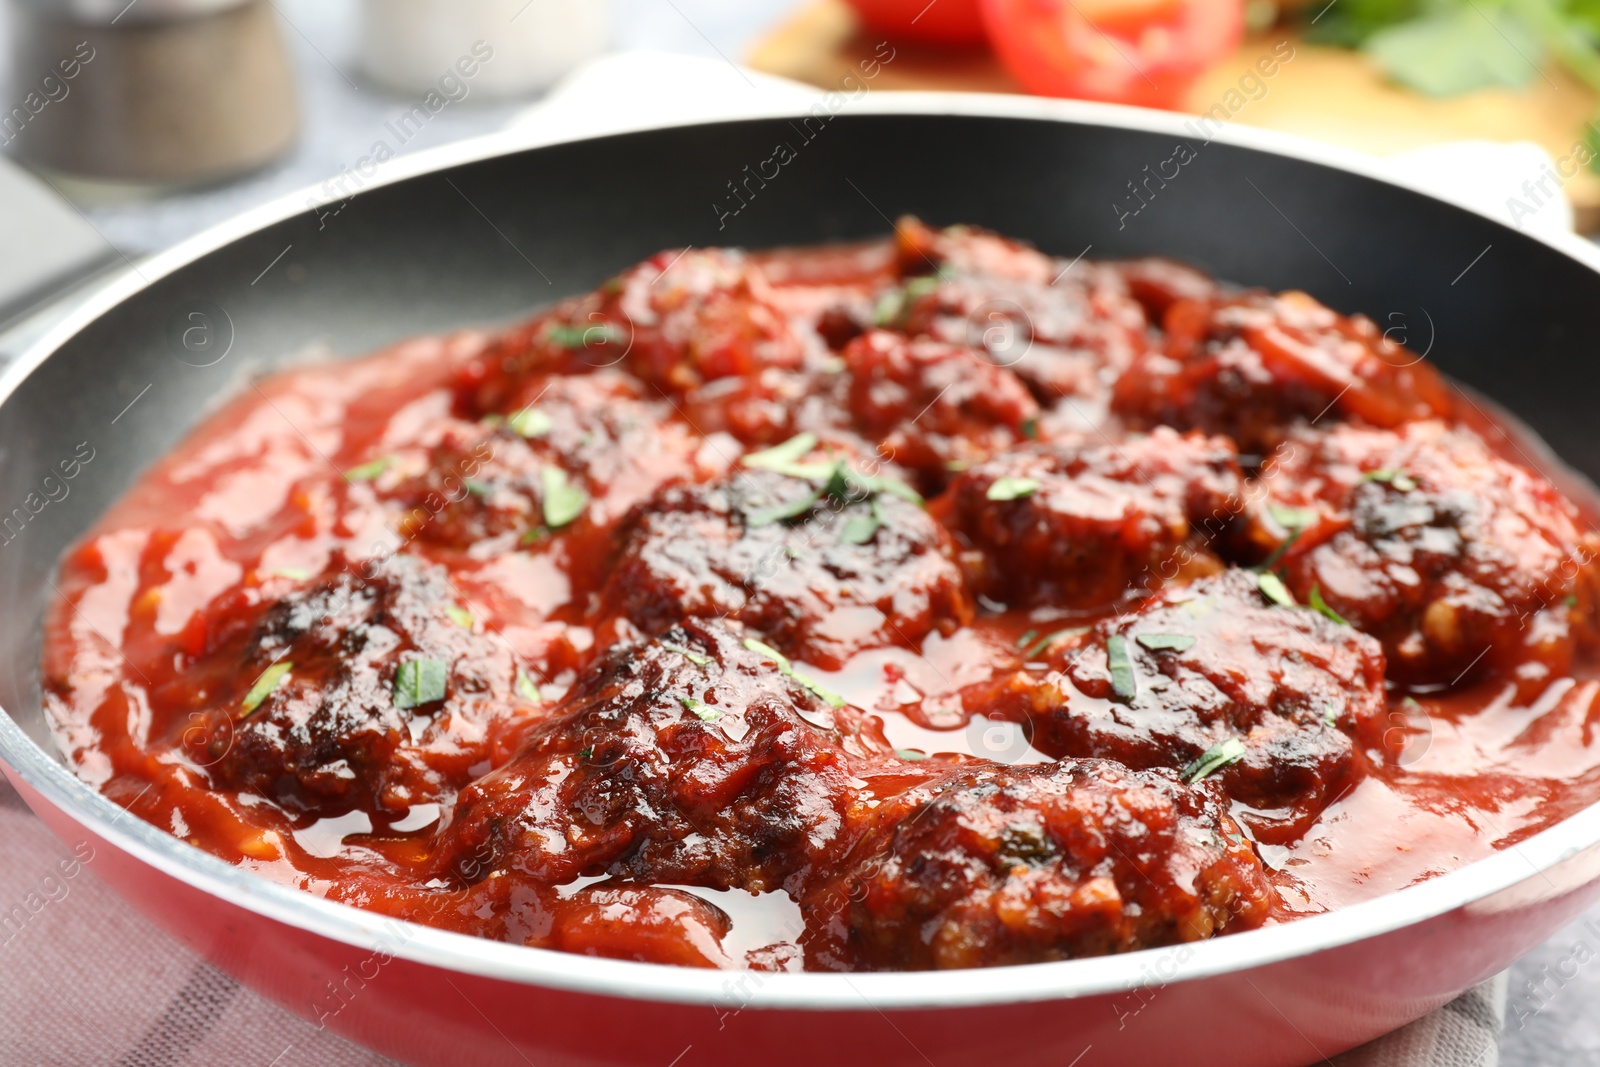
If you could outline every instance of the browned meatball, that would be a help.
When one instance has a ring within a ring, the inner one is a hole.
[[[440,847],[439,875],[470,880],[502,868],[557,886],[583,875],[606,873],[627,880],[763,891],[794,887],[847,845],[853,781],[844,746],[886,750],[886,743],[866,732],[860,713],[818,694],[817,686],[724,622],[691,620],[654,642],[619,645],[591,669],[515,759],[463,790]]]
[[[934,630],[948,632],[971,618],[972,610],[948,534],[919,506],[883,490],[871,494],[862,486],[793,477],[770,470],[742,469],[715,483],[669,487],[638,509],[621,534],[622,547],[603,596],[605,613],[620,612],[648,632],[659,632],[686,616],[737,618],[789,655],[833,669],[858,649],[889,644],[914,648]]]
[[[906,280],[879,303],[879,324],[915,336],[925,336],[977,349],[990,364],[1012,370],[1046,406],[1072,396],[1096,406],[1118,373],[1146,346],[1145,317],[1119,272],[1099,264],[1057,260],[1018,242],[973,227],[955,226],[936,231],[911,218],[897,224],[900,268]]]
[[[1343,317],[1303,293],[1247,293],[1197,300],[1179,300],[1165,314],[1166,345],[1137,359],[1116,384],[1113,409],[1137,425],[1165,425],[1231,435],[1243,450],[1265,454],[1296,424],[1322,419],[1357,421],[1390,428],[1408,421],[1446,415],[1452,407],[1447,388],[1438,373],[1418,355],[1386,338],[1372,321],[1362,316]]]
[[[1312,610],[1275,604],[1261,590],[1255,572],[1235,570],[1168,591],[1131,614],[1108,620],[1049,649],[1050,671],[1022,670],[968,691],[967,710],[1030,723],[1034,747],[1057,757],[1109,757],[1135,768],[1192,769],[1209,752],[1237,757],[1212,771],[1229,795],[1258,810],[1242,816],[1262,840],[1282,841],[1297,838],[1359,768],[1358,748],[1381,746],[1386,709],[1383,652],[1377,642]]]
[[[685,392],[713,379],[747,376],[765,367],[799,368],[809,348],[823,349],[821,338],[798,330],[776,299],[761,266],[737,249],[665,250],[620,274],[592,293],[565,301],[495,341],[459,374],[457,387],[462,406],[470,416],[501,410],[530,378],[553,372],[574,373],[613,367],[627,368],[643,381],[668,392]]]
[[[1036,433],[1039,407],[1027,389],[1012,373],[985,360],[970,347],[916,339],[876,329],[850,343],[842,353],[850,378],[848,404],[856,429],[879,444],[878,452],[901,466],[920,472],[929,486],[942,485],[949,469],[962,469]]]
[[[1188,787],[1165,773],[1139,773],[1105,761],[1068,761],[1057,764],[970,767],[889,801],[848,865],[803,898],[808,966],[824,969],[943,969],[1028,963],[1104,954],[1190,941],[1261,924],[1272,896],[1260,861],[1211,787]]]
[[[1599,537],[1584,528],[1577,508],[1544,478],[1495,454],[1474,432],[1425,421],[1393,431],[1343,426],[1290,438],[1261,478],[1277,505],[1306,509],[1306,528],[1283,553],[1282,569],[1291,589],[1304,602],[1315,593],[1345,620],[1383,640],[1393,677],[1414,684],[1456,684],[1472,673],[1492,669],[1515,670],[1535,685],[1569,669],[1575,640],[1594,631]],[[1264,509],[1257,537],[1281,541]]]
[[[1242,481],[1234,448],[1227,439],[1163,430],[1113,443],[1097,439],[1024,447],[1005,453],[959,477],[935,511],[978,552],[972,583],[983,594],[1015,606],[1054,602],[1084,609],[1104,609],[1170,581],[1192,578],[1221,568],[1211,542],[1231,525],[1242,506]]]
[[[1162,322],[1168,310],[1179,301],[1207,301],[1221,298],[1224,294],[1217,281],[1200,271],[1176,261],[1155,257],[1115,262],[1107,265],[1122,278],[1130,294],[1144,309],[1151,322]]]
[[[507,645],[482,632],[456,603],[444,569],[407,556],[347,565],[337,558],[329,575],[259,609],[253,622],[236,624],[217,636],[189,672],[188,685],[203,678],[214,705],[205,713],[204,729],[185,732],[183,742],[220,784],[268,796],[290,810],[332,814],[355,809],[394,816],[419,803],[446,801],[487,758],[489,721],[523,703],[516,695],[517,669]]]
[[[579,519],[602,528],[619,519],[640,500],[680,472],[701,442],[664,401],[645,398],[643,385],[609,369],[584,376],[548,375],[525,381],[509,399],[505,412],[488,415],[482,422],[444,422],[426,459],[414,464],[404,455],[371,480],[375,494],[406,509],[396,525],[403,536],[464,551],[489,540],[504,539],[504,547],[533,543]]]

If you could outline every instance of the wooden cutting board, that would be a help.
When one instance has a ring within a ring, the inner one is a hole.
[[[1391,85],[1365,55],[1350,51],[1309,45],[1278,29],[1248,38],[1233,57],[1219,64],[1193,88],[1185,109],[1199,115],[1221,104],[1235,122],[1306,136],[1379,155],[1387,155],[1437,143],[1471,139],[1536,142],[1558,160],[1571,156],[1597,106],[1596,95],[1561,69],[1546,69],[1521,89],[1488,88],[1448,99],[1434,99]],[[836,87],[872,54],[879,40],[859,33],[853,14],[843,0],[813,0],[754,47],[747,60],[752,68],[824,87]],[[942,51],[897,44],[894,61],[882,66],[874,88],[1007,92],[1021,90],[987,52]],[[1600,231],[1600,176],[1582,167],[1563,189],[1576,209],[1580,232]],[[1294,48],[1294,56],[1265,81],[1266,95],[1253,100],[1237,92],[1241,78],[1285,40]]]

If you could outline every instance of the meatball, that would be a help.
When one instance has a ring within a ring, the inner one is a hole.
[[[1130,294],[1143,308],[1151,321],[1161,323],[1170,308],[1180,301],[1208,301],[1222,298],[1223,290],[1214,279],[1200,271],[1175,261],[1154,257],[1115,262],[1109,265],[1123,280]]]
[[[555,375],[528,380],[509,400],[506,412],[487,415],[482,423],[443,423],[423,468],[412,470],[398,462],[395,476],[380,474],[373,484],[377,495],[406,509],[398,524],[403,536],[463,551],[500,537],[531,544],[580,517],[601,527],[624,516],[636,503],[681,470],[700,443],[696,435],[672,416],[669,404],[645,399],[641,385],[626,376],[610,370],[583,376]]]
[[[803,898],[808,966],[826,969],[940,969],[1016,964],[1107,954],[1201,939],[1228,930],[1251,928],[1265,920],[1272,895],[1262,865],[1212,787],[1188,787],[1166,772],[1135,773],[1112,762],[1095,760],[1012,767],[985,765],[966,768],[892,800],[845,867]]]
[[[1034,747],[1054,757],[1107,757],[1138,769],[1165,768],[1213,774],[1231,797],[1257,810],[1241,816],[1259,838],[1276,842],[1296,839],[1361,767],[1359,748],[1381,748],[1386,712],[1383,651],[1374,639],[1309,609],[1276,605],[1261,589],[1255,572],[1233,570],[1186,587],[1169,589],[1131,614],[1108,620],[1053,647],[1048,671],[1024,669],[966,692],[967,710],[1029,723]]]
[[[454,385],[457,413],[468,420],[503,411],[513,398],[530,380],[554,374],[580,375],[621,362],[612,340],[622,335],[594,317],[598,298],[592,294],[566,299],[527,320],[488,339],[479,353],[464,363],[455,374]]]
[[[1039,409],[1028,389],[1009,371],[992,364],[972,348],[928,340],[915,340],[877,329],[851,342],[842,352],[850,377],[848,404],[856,429],[879,444],[878,451],[903,466],[921,473],[930,485],[941,485],[949,468],[962,469],[1036,433]]]
[[[373,487],[376,495],[404,509],[397,526],[405,540],[415,540],[463,551],[481,542],[509,535],[519,536],[539,526],[540,472],[545,464],[529,444],[514,433],[498,433],[474,424],[461,423],[447,427],[429,451],[426,468],[390,480],[380,474]]]
[[[1166,345],[1137,359],[1116,383],[1113,409],[1136,425],[1165,425],[1231,435],[1243,450],[1265,455],[1296,424],[1327,418],[1392,428],[1408,421],[1448,415],[1452,404],[1441,376],[1417,354],[1388,339],[1369,318],[1341,316],[1303,293],[1248,293],[1174,302],[1165,315]]]
[[[1044,603],[1103,610],[1169,581],[1192,578],[1221,568],[1211,543],[1230,527],[1242,506],[1242,480],[1234,448],[1229,440],[1163,429],[1119,442],[1083,441],[1023,447],[1004,454],[958,477],[936,512],[976,550],[971,583],[987,596],[1017,606]]]
[[[626,272],[600,290],[597,318],[611,332],[608,344],[637,376],[670,391],[684,392],[716,378],[748,376],[762,367],[796,368],[802,363],[807,346],[776,303],[764,271],[736,249],[691,249],[662,252]]]
[[[920,507],[890,492],[845,480],[838,465],[823,464],[813,480],[771,470],[744,468],[715,483],[671,486],[640,507],[622,529],[619,553],[603,595],[603,611],[623,614],[647,632],[659,632],[688,616],[737,618],[787,654],[834,669],[856,650],[890,644],[915,648],[933,630],[950,631],[971,618],[972,609],[948,534]]]
[[[500,410],[529,378],[553,372],[570,373],[621,366],[657,388],[678,394],[715,379],[749,375],[764,367],[798,368],[810,347],[823,348],[821,337],[803,335],[777,302],[762,267],[737,249],[666,250],[636,265],[587,295],[567,300],[495,341],[458,376],[458,394],[470,415]]]
[[[587,673],[512,761],[463,790],[441,843],[439,876],[470,881],[502,868],[552,886],[600,873],[632,881],[765,891],[793,887],[846,846],[852,777],[846,748],[886,750],[881,739],[864,732],[863,717],[742,632],[722,622],[691,620],[655,641],[618,645]]]
[[[224,699],[205,711],[203,728],[186,731],[183,742],[221,785],[261,793],[292,811],[326,815],[355,810],[396,817],[417,803],[448,801],[473,773],[487,766],[489,721],[516,712],[517,669],[508,646],[480,630],[456,603],[445,570],[407,555],[348,565],[337,558],[326,576],[260,608],[253,622],[217,633],[188,674]]]
[[[1534,684],[1569,670],[1574,644],[1595,631],[1598,536],[1582,528],[1578,509],[1543,477],[1495,454],[1476,433],[1431,421],[1411,424],[1396,431],[1343,426],[1290,438],[1262,475],[1281,518],[1285,507],[1304,511],[1303,529],[1282,554],[1282,569],[1289,586],[1302,602],[1316,595],[1343,619],[1383,640],[1393,678],[1412,684],[1455,684],[1475,673],[1496,669],[1516,671]],[[1269,509],[1258,518],[1257,538],[1274,540]]]
[[[980,350],[990,364],[1012,370],[1046,406],[1068,397],[1083,397],[1096,404],[1115,378],[1146,345],[1146,319],[1119,272],[1099,264],[1056,260],[1020,243],[972,227],[955,226],[935,231],[911,218],[897,225],[900,267],[907,280],[879,304],[879,325]]]

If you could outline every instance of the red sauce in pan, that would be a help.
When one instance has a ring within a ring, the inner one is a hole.
[[[332,899],[479,936],[591,954],[701,966],[836,969],[962,967],[1076,957],[1215,936],[1365,900],[1488,855],[1569,814],[1597,796],[1594,540],[1587,514],[1537,471],[1516,438],[1366,319],[1341,317],[1301,294],[1241,293],[1168,261],[1068,264],[983,231],[906,223],[882,243],[766,253],[668,251],[510,331],[414,341],[360,361],[283,371],[234,398],[149,473],[64,561],[44,643],[47,700],[62,746],[78,773],[144,819],[236,865]]]

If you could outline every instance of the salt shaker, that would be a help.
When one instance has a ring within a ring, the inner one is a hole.
[[[611,0],[362,0],[361,69],[375,83],[402,94],[422,94],[436,90],[442,78],[460,80],[464,69],[472,69],[470,89],[486,98],[510,98],[541,90],[583,62],[605,51],[611,36]]]
[[[291,66],[270,0],[13,0],[8,112],[0,116],[0,142],[30,165],[66,176],[151,186],[180,186],[228,178],[266,165],[293,145],[299,119]]]

